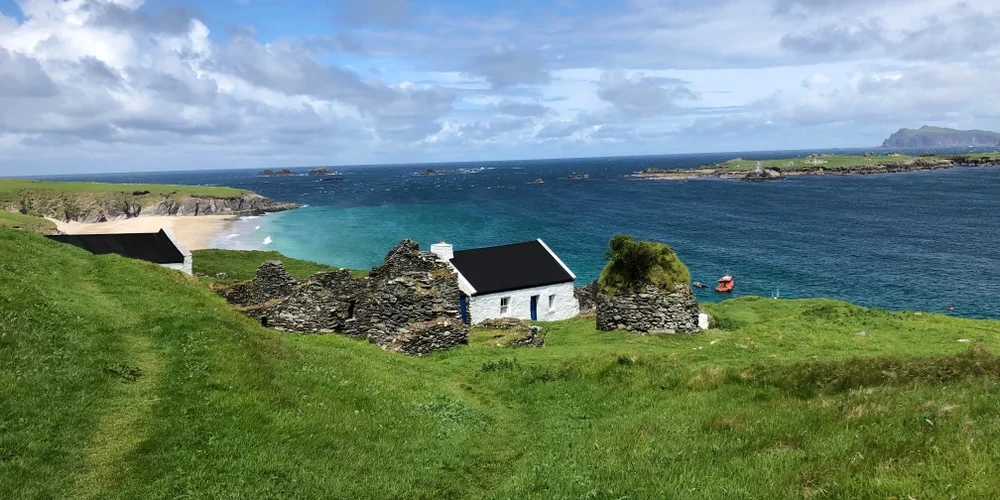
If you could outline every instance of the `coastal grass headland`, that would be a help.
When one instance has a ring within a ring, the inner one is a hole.
[[[67,222],[100,222],[144,216],[205,215],[239,215],[249,213],[284,210],[297,207],[297,205],[277,202],[245,190],[226,187],[143,184],[108,184],[104,183],[40,181],[23,179],[0,179],[0,210],[38,217],[50,218]]]
[[[996,444],[1000,439],[1000,322],[912,312],[887,312],[824,299],[781,300],[747,297],[703,306],[713,317],[714,327],[697,335],[648,336],[596,331],[593,317],[546,324],[546,348],[498,349],[495,330],[474,329],[468,345],[422,358],[400,356],[363,341],[337,335],[303,335],[270,331],[234,310],[202,281],[155,265],[114,256],[96,256],[29,232],[0,228],[0,428],[0,498],[632,498],[834,497],[847,498],[994,498],[1000,496]],[[257,255],[229,268],[204,253],[206,269],[244,278],[237,269],[278,255]]]
[[[715,178],[757,180],[776,180],[786,176],[807,175],[838,175],[895,173],[944,169],[962,166],[1000,166],[1000,153],[989,153],[969,155],[932,155],[912,156],[899,153],[886,153],[880,152],[855,155],[814,154],[800,157],[764,160],[752,160],[738,158],[714,165],[709,165],[686,169],[667,169],[651,168],[635,173],[633,177],[648,179],[681,180],[704,178]],[[771,175],[760,175],[765,172]]]
[[[142,193],[136,196],[153,195],[177,195],[219,197],[233,197],[252,193],[251,191],[227,187],[180,185],[158,184],[124,184],[69,181],[45,181],[26,179],[20,179],[2,178],[0,182],[0,197],[8,198],[26,191],[47,191],[67,193],[112,194],[129,192],[134,193]]]

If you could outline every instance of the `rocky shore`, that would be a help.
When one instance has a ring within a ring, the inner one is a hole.
[[[867,164],[859,161],[857,165],[835,166],[826,166],[820,163],[805,166],[777,167],[762,168],[759,161],[756,169],[750,171],[733,169],[723,165],[705,166],[688,169],[665,169],[649,168],[631,175],[634,178],[654,180],[726,179],[752,181],[762,181],[779,180],[793,176],[830,175],[867,175],[939,170],[964,166],[979,167],[1000,166],[1000,157],[994,155],[979,156],[923,157],[894,162],[889,161]]]

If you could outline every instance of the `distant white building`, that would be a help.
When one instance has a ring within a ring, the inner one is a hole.
[[[66,235],[58,235],[48,236],[50,239],[75,246],[96,255],[115,254],[125,257],[151,262],[189,274],[193,274],[193,259],[192,254],[175,236],[169,229],[165,228],[156,233],[94,234]]]
[[[458,274],[459,286],[462,292],[460,307],[463,319],[466,323],[477,324],[489,319],[502,318],[514,318],[538,321],[555,321],[568,319],[579,315],[579,304],[574,294],[575,275],[541,239],[533,241],[494,247],[455,251],[452,245],[443,242],[431,246],[431,251],[452,265]]]

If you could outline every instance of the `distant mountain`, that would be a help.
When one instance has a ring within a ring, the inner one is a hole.
[[[904,128],[893,134],[883,142],[881,148],[934,147],[964,147],[968,146],[983,147],[989,147],[1000,146],[1000,133],[977,130],[970,130],[966,131],[936,127],[924,126],[916,130]]]

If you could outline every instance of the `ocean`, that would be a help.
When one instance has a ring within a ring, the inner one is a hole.
[[[1000,168],[968,168],[886,175],[797,177],[778,182],[750,183],[727,180],[652,181],[629,178],[630,173],[649,167],[680,168],[717,163],[737,156],[748,159],[780,158],[824,151],[797,151],[465,163],[460,164],[336,167],[344,180],[330,181],[304,175],[310,168],[293,169],[302,176],[257,178],[258,168],[242,170],[60,176],[61,180],[222,185],[249,189],[273,199],[307,205],[304,209],[243,219],[213,243],[220,248],[277,250],[289,256],[350,268],[368,268],[379,263],[390,248],[403,238],[417,240],[423,248],[443,240],[460,249],[543,239],[577,275],[580,286],[597,278],[603,266],[607,242],[616,232],[669,243],[691,270],[692,279],[711,285],[722,275],[733,274],[736,282],[735,294],[722,296],[709,289],[696,289],[699,300],[711,302],[742,295],[789,298],[828,297],[884,309],[933,311],[969,317],[1000,317]],[[426,168],[451,171],[442,175],[419,175]],[[589,179],[566,179],[573,172],[587,173]],[[842,150],[825,152],[859,153],[865,150]]]

